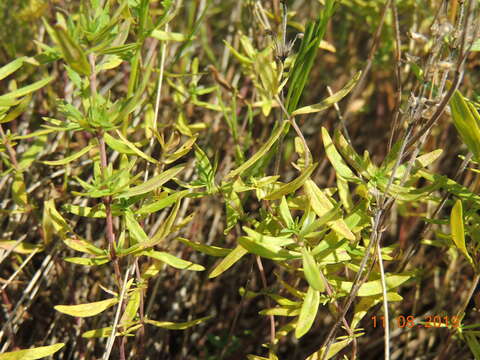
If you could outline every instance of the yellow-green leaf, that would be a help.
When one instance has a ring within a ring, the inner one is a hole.
[[[6,65],[0,68],[0,80],[1,80],[13,73],[20,68],[23,64],[26,58],[27,57],[19,57]]]
[[[181,259],[175,256],[165,252],[159,251],[150,250],[146,251],[143,251],[138,254],[151,257],[161,261],[175,268],[180,269],[195,271],[203,271],[206,269],[202,266],[186,260]]]
[[[323,126],[321,130],[322,132],[322,137],[325,150],[327,156],[332,165],[336,171],[336,174],[345,179],[350,181],[358,179],[352,171],[345,162],[335,147],[331,138],[327,130]]]
[[[457,247],[471,263],[474,263],[468,252],[466,248],[465,242],[465,238],[463,216],[463,209],[461,200],[457,200],[455,204],[452,209],[450,218],[451,232],[452,238],[454,242]]]
[[[104,300],[95,302],[76,305],[58,305],[54,306],[55,310],[68,315],[78,317],[89,317],[94,316],[101,313],[107,309],[118,303],[118,298],[111,298]]]
[[[310,286],[305,297],[301,308],[299,317],[298,322],[296,326],[295,333],[296,338],[299,339],[309,331],[315,319],[318,309],[320,302],[320,295],[319,291],[315,290]]]
[[[312,105],[300,108],[296,110],[292,113],[293,116],[318,112],[322,111],[344,98],[354,87],[360,78],[361,74],[361,70],[355,74],[355,75],[341,90],[334,94],[328,97],[319,103]]]
[[[324,215],[329,211],[334,208],[334,206],[327,197],[318,187],[312,180],[307,180],[304,184],[304,188],[313,210],[320,218]],[[340,235],[350,240],[355,240],[355,236],[349,229],[343,219],[339,219],[328,222],[327,225],[329,226],[336,232]]]
[[[292,194],[293,193],[304,184],[304,183],[310,176],[315,169],[318,163],[314,163],[308,167],[303,170],[300,175],[294,180],[288,183],[283,185],[276,190],[270,193],[263,197],[263,199],[268,200],[275,200],[279,199],[288,194]]]
[[[53,354],[59,350],[64,347],[65,343],[57,343],[57,344],[28,349],[9,352],[4,353],[0,355],[0,360],[31,360],[40,359],[49,356]]]
[[[259,313],[260,315],[267,316],[271,315],[276,316],[298,316],[300,313],[300,308],[298,307],[288,307],[284,306],[282,307],[278,307],[261,310]]]
[[[23,208],[24,207],[28,204],[28,200],[27,195],[26,188],[24,180],[23,173],[19,171],[15,171],[14,179],[12,185],[12,196],[15,203],[19,206]]]
[[[13,248],[13,252],[21,254],[30,254],[34,252],[38,252],[43,251],[44,247],[42,244],[33,244],[29,243],[21,242],[17,244],[17,241],[13,240],[8,240],[4,241],[0,241],[0,248],[2,249],[9,250]]]
[[[209,316],[205,317],[186,322],[181,322],[177,323],[168,321],[157,321],[149,319],[145,319],[145,322],[154,326],[171,330],[183,330],[197,325],[212,318],[212,316]]]
[[[324,356],[325,348],[322,348],[316,352],[307,357],[305,360],[319,360],[323,359],[327,360],[331,358],[344,348],[349,345],[352,340],[353,339],[346,339],[341,341],[333,343],[330,347],[328,353],[324,359]],[[359,334],[357,335],[363,335],[363,333]]]
[[[249,252],[248,251],[240,245],[238,245],[213,269],[209,275],[209,278],[214,278],[218,276],[227,270],[232,266],[245,255]]]
[[[177,240],[181,241],[181,242],[197,251],[207,254],[211,256],[222,257],[226,256],[233,250],[209,245],[198,243],[199,242],[194,242],[184,238],[178,238]]]
[[[109,262],[110,260],[108,256],[98,256],[93,258],[79,257],[70,257],[64,258],[65,261],[76,264],[86,266],[97,266],[105,264]]]
[[[185,190],[181,191],[178,191],[170,195],[164,197],[159,200],[143,205],[140,209],[135,212],[138,214],[150,214],[161,210],[173,204],[190,193],[190,190]]]
[[[165,171],[158,175],[148,180],[142,184],[131,188],[123,193],[117,196],[118,198],[131,197],[144,194],[157,189],[165,183],[170,180],[183,170],[185,166],[183,165],[179,165]]]
[[[122,142],[131,150],[137,155],[146,160],[152,163],[156,164],[159,162],[139,149],[131,142],[125,137],[123,136],[121,132],[117,130],[116,133],[119,137]]]
[[[325,285],[321,276],[319,267],[314,258],[309,251],[302,247],[302,255],[304,274],[307,281],[311,287],[320,292],[325,291]]]
[[[151,36],[161,41],[169,41],[182,42],[188,40],[188,37],[181,33],[173,32],[168,32],[160,30],[153,30],[151,34]]]
[[[49,77],[41,80],[34,83],[21,88],[10,92],[2,96],[0,96],[0,100],[12,100],[19,97],[24,96],[33,92],[43,87],[55,79],[54,75]]]
[[[65,60],[70,66],[73,69],[80,74],[89,76],[91,72],[91,69],[85,53],[79,44],[72,38],[64,27],[58,24],[53,29],[55,36],[54,40],[57,42],[61,49],[63,56]]]
[[[92,255],[105,255],[105,252],[101,249],[97,247],[85,240],[81,239],[80,239],[67,238],[63,240],[66,245],[71,248],[77,251],[78,251]]]
[[[227,174],[226,179],[228,179],[240,174],[249,168],[267,153],[277,140],[278,140],[288,123],[287,121],[284,121],[272,134],[270,138],[261,146],[257,153],[256,153],[250,158],[241,165],[241,166]]]
[[[370,281],[364,283],[360,288],[356,296],[362,297],[367,296],[372,296],[382,294],[382,283],[380,279],[376,280]],[[387,289],[390,290],[395,288],[399,286],[408,280],[411,276],[407,274],[396,274],[392,275],[388,274],[385,280]],[[343,281],[336,279],[331,279],[327,280],[336,288],[340,290],[340,289],[347,293],[349,293],[352,287],[352,282],[348,281]]]
[[[465,100],[461,93],[456,89],[450,101],[450,106],[454,125],[463,141],[474,155],[474,156],[478,161],[480,158],[480,126],[477,120],[480,120],[478,113],[474,107],[472,109]]]
[[[299,254],[284,249],[279,246],[265,243],[261,243],[253,241],[250,237],[246,237],[242,236],[237,240],[239,244],[251,253],[258,255],[262,257],[274,260],[281,260],[292,259],[298,256]]]
[[[96,146],[93,144],[91,144],[86,147],[75,153],[63,159],[52,161],[40,161],[43,163],[47,165],[55,166],[60,165],[64,165],[69,163],[79,158],[90,151],[90,150],[94,148]]]
[[[114,138],[114,137],[107,133],[105,133],[104,136],[105,141],[108,146],[114,150],[119,152],[120,153],[129,155],[133,155],[136,153],[128,147],[125,143]]]

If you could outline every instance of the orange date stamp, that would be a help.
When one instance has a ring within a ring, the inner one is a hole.
[[[405,316],[401,315],[393,318],[391,324],[395,325],[399,328],[458,328],[460,327],[460,318],[457,316],[451,316],[429,315],[422,318],[419,318],[412,315]],[[373,328],[380,327],[385,328],[385,316],[373,316],[371,317]]]

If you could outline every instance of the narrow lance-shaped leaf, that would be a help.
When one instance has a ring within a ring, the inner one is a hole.
[[[58,305],[53,308],[58,311],[65,314],[72,316],[79,317],[89,317],[94,316],[104,311],[119,302],[117,298],[112,298],[104,300],[95,302],[76,305]]]
[[[186,322],[182,322],[178,323],[167,321],[157,321],[149,319],[145,319],[145,322],[154,326],[171,330],[183,330],[197,325],[212,318],[212,316],[209,316],[205,317]]]
[[[49,77],[41,80],[34,83],[18,89],[10,92],[2,96],[0,96],[0,100],[12,100],[19,97],[27,95],[43,87],[55,79],[54,75]]]
[[[292,112],[293,116],[312,113],[319,112],[325,110],[332,105],[336,103],[345,97],[352,90],[359,80],[361,75],[361,70],[354,75],[354,76],[341,90],[323,100],[319,103],[312,105],[306,106],[298,109]]]
[[[57,344],[28,349],[9,352],[4,353],[0,355],[0,360],[31,360],[40,359],[51,355],[55,353],[59,350],[64,347],[65,343],[57,343]]]
[[[320,303],[320,292],[311,287],[309,287],[303,303],[301,309],[297,325],[296,324],[295,335],[298,340],[309,331],[315,319]]]
[[[154,258],[163,262],[175,268],[185,270],[198,271],[202,271],[206,269],[203,266],[181,259],[175,256],[165,252],[150,250],[146,251],[140,252],[140,255],[145,255]]]
[[[177,240],[181,241],[181,242],[197,251],[210,255],[210,256],[221,257],[227,256],[232,250],[215,246],[203,244],[191,241],[187,239],[183,238],[178,238]]]
[[[21,207],[25,207],[28,203],[28,201],[25,182],[24,181],[23,173],[19,171],[15,171],[14,179],[12,185],[12,196],[14,201],[17,205]]]
[[[96,146],[93,144],[91,144],[76,153],[73,154],[63,159],[52,161],[42,161],[43,164],[55,166],[56,165],[64,165],[69,163],[79,158],[90,151],[90,150],[94,148]]]
[[[321,130],[322,132],[322,137],[325,150],[327,156],[330,162],[336,171],[337,176],[340,176],[346,180],[354,181],[352,180],[358,180],[358,179],[349,167],[345,162],[337,150],[327,130],[323,126]]]
[[[6,240],[4,241],[0,241],[0,249],[9,250],[10,250],[16,253],[23,254],[30,254],[34,252],[38,252],[43,251],[44,247],[42,244],[34,244],[22,242],[20,242],[13,240]]]
[[[155,176],[142,184],[131,188],[125,192],[117,196],[118,198],[131,197],[143,194],[157,189],[175,176],[184,169],[185,165],[180,165],[169,169],[156,176]]]
[[[243,247],[239,245],[231,251],[211,272],[209,275],[209,278],[214,278],[218,276],[227,270],[243,257],[245,255],[249,252],[243,248]]]
[[[294,180],[288,183],[283,185],[276,190],[268,194],[263,198],[266,200],[274,200],[279,199],[288,194],[292,194],[293,193],[304,184],[304,183],[310,176],[315,169],[318,163],[315,163],[304,169],[300,175]]]
[[[452,239],[457,247],[471,263],[474,263],[468,252],[466,248],[465,242],[465,238],[463,216],[463,211],[462,204],[461,200],[457,200],[454,206],[453,206],[450,218],[450,222],[452,235]]]
[[[256,153],[244,163],[236,169],[231,171],[226,177],[227,180],[235,176],[240,174],[246,170],[254,164],[265,155],[279,138],[281,135],[288,122],[284,121],[272,134],[268,141],[261,146],[257,153]]]
[[[324,215],[330,210],[335,207],[312,180],[307,180],[304,185],[304,188],[311,205],[316,214],[320,217]],[[339,219],[328,222],[327,225],[331,227],[334,231],[346,238],[350,240],[355,240],[355,236],[349,229],[343,219]]]
[[[361,286],[356,296],[362,297],[367,296],[372,296],[382,294],[382,283],[380,279],[366,282]],[[395,288],[399,286],[412,277],[408,274],[386,274],[386,285],[388,290]],[[349,293],[352,287],[352,282],[348,281],[343,281],[336,279],[329,279],[328,281],[337,289]]]
[[[142,158],[150,162],[155,164],[159,162],[139,149],[125,137],[123,136],[121,132],[117,130],[116,133],[124,144],[137,155]]]
[[[20,57],[0,68],[0,80],[1,80],[13,73],[21,67],[26,59],[26,57]]]
[[[178,191],[159,200],[145,205],[140,208],[136,213],[139,214],[150,214],[161,210],[175,203],[190,193],[190,190],[186,190],[182,191]]]
[[[452,119],[455,126],[462,139],[477,160],[480,160],[480,126],[476,119],[480,120],[475,108],[472,109],[465,100],[461,93],[457,90],[456,90],[450,101],[450,106],[452,115]]]
[[[54,26],[55,39],[60,47],[65,60],[70,66],[73,69],[80,74],[89,76],[91,72],[90,65],[87,59],[86,55],[79,44],[69,35],[66,29],[59,25]]]
[[[325,291],[325,284],[323,283],[323,279],[321,275],[319,267],[314,258],[309,251],[302,247],[302,255],[304,274],[310,286],[316,290],[321,292]]]

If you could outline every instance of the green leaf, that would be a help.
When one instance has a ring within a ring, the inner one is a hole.
[[[23,173],[19,171],[15,171],[14,179],[12,185],[12,196],[15,203],[19,206],[23,208],[28,204],[28,200],[27,196],[26,187],[24,180]]]
[[[353,320],[352,318],[351,327],[354,330],[360,322],[363,317],[367,314],[369,309],[379,303],[383,301],[383,294],[379,294],[379,295],[367,297],[362,297],[355,306]],[[388,302],[400,301],[404,299],[399,295],[392,292],[387,293],[387,298]]]
[[[10,111],[7,115],[2,118],[0,116],[0,123],[5,123],[10,122],[14,120],[19,116],[24,113],[24,112],[28,107],[30,104],[32,99],[31,96],[26,96],[21,100],[20,104]]]
[[[320,218],[324,215],[329,211],[334,208],[334,206],[327,197],[318,187],[312,180],[307,180],[304,185],[304,188],[313,210]],[[350,240],[355,240],[355,236],[349,229],[343,219],[337,219],[339,220],[334,220],[327,223],[332,229],[340,235]]]
[[[281,200],[280,204],[278,208],[279,213],[282,219],[287,226],[287,228],[291,229],[294,225],[294,221],[289,208],[286,198],[283,196]]]
[[[260,256],[266,258],[279,261],[280,260],[292,259],[299,256],[299,253],[298,255],[292,252],[288,251],[284,249],[279,246],[269,244],[254,242],[251,238],[242,236],[237,239],[238,243],[243,247],[249,252]]]
[[[101,313],[107,309],[118,303],[118,298],[111,298],[104,300],[95,302],[76,305],[58,305],[54,306],[55,310],[68,315],[78,317],[89,317],[94,316]]]
[[[181,199],[190,193],[190,190],[185,190],[183,191],[178,191],[161,199],[148,204],[143,205],[140,209],[135,212],[138,214],[149,214],[157,212],[175,203],[180,199]]]
[[[360,288],[356,296],[362,297],[367,296],[372,296],[382,294],[382,283],[380,279],[376,280],[370,281],[364,283]],[[405,282],[412,276],[408,274],[387,274],[386,277],[386,286],[388,290],[390,290],[399,286]],[[352,282],[347,281],[343,281],[336,279],[327,279],[334,287],[347,293],[349,293],[352,287]]]
[[[261,315],[267,316],[271,315],[278,316],[298,316],[300,313],[300,309],[297,307],[288,307],[284,306],[282,307],[278,307],[267,309],[262,310],[258,313]]]
[[[288,123],[286,120],[282,124],[275,129],[270,137],[260,148],[257,153],[256,153],[239,167],[236,169],[231,171],[224,179],[229,179],[238,175],[242,173],[254,164],[264,156],[270,149],[279,138]]]
[[[240,245],[237,245],[209,274],[209,279],[214,278],[218,276],[227,270],[249,252]]]
[[[27,58],[25,57],[19,57],[6,65],[0,68],[0,80],[1,80],[13,73],[21,67]]]
[[[323,348],[312,354],[305,359],[306,360],[319,360],[323,359],[327,360],[331,358],[347,346],[352,342],[352,339],[346,339],[333,343],[330,347],[328,353],[324,359],[324,356],[325,348]],[[357,336],[360,335],[359,333]]]
[[[300,108],[292,112],[292,116],[297,116],[297,115],[313,113],[318,112],[325,110],[333,104],[338,102],[346,96],[354,87],[357,83],[360,78],[362,71],[358,71],[354,76],[341,90],[323,100],[319,103],[312,105]]]
[[[47,165],[55,166],[60,165],[65,165],[79,158],[90,151],[92,149],[97,145],[91,144],[76,153],[73,154],[65,158],[60,160],[50,161],[40,161],[43,163]]]
[[[152,178],[140,185],[133,187],[115,197],[119,198],[131,197],[144,194],[157,189],[170,180],[174,177],[185,168],[185,165],[179,165],[165,171],[158,175]]]
[[[296,327],[295,332],[295,336],[298,340],[300,338],[308,332],[313,324],[320,304],[320,292],[311,287],[309,287],[300,311],[300,313]]]
[[[312,288],[320,292],[325,292],[325,285],[323,282],[323,278],[321,275],[319,267],[314,258],[308,250],[304,248],[301,248],[303,264],[304,274],[307,281]]]
[[[140,255],[144,255],[161,261],[175,268],[184,270],[199,271],[204,271],[205,269],[203,266],[181,259],[175,256],[165,252],[152,250],[146,250],[148,251],[143,251],[138,254]]]
[[[132,149],[123,142],[116,139],[108,133],[104,133],[104,138],[107,145],[114,150],[120,153],[129,155],[133,155],[136,153]]]
[[[0,241],[0,249],[9,250],[13,249],[12,251],[16,253],[23,254],[30,254],[34,252],[38,252],[43,251],[44,247],[42,244],[34,244],[22,242],[18,243],[17,241],[13,240],[3,240],[5,241]]]
[[[196,242],[194,242],[184,238],[178,238],[177,240],[181,241],[181,242],[197,251],[204,253],[211,256],[219,257],[223,257],[228,255],[232,250],[215,246],[207,245]]]
[[[466,144],[468,148],[474,155],[475,159],[480,160],[480,127],[479,123],[480,119],[475,108],[472,109],[467,103],[461,93],[457,89],[450,100],[450,104],[453,122],[464,143]]]
[[[92,255],[106,255],[104,250],[101,249],[95,246],[89,242],[85,240],[81,239],[76,239],[68,238],[63,240],[66,245],[72,249],[78,251]]]
[[[87,59],[86,55],[79,44],[69,35],[67,31],[64,27],[60,25],[56,25],[53,30],[54,34],[54,39],[60,47],[62,53],[65,60],[70,67],[74,70],[80,74],[88,76],[90,75],[91,71],[90,65]]]
[[[470,47],[470,51],[480,51],[480,38],[476,39],[473,43],[471,49]]]
[[[151,36],[161,41],[170,41],[181,42],[185,41],[189,39],[188,37],[181,33],[173,32],[168,32],[160,30],[153,30],[151,34]],[[192,39],[194,38],[193,36]]]
[[[106,218],[106,213],[104,204],[99,204],[94,207],[82,206],[75,205],[69,204],[64,204],[63,209],[75,215],[92,218]],[[122,214],[122,212],[115,208],[111,210],[114,216],[118,216]]]
[[[101,328],[87,331],[82,334],[82,337],[85,338],[98,338],[107,337],[111,335],[112,331],[112,327],[103,327],[105,328]]]
[[[40,359],[51,355],[55,353],[59,350],[64,347],[65,343],[58,343],[53,345],[45,346],[23,350],[19,350],[0,354],[0,360],[31,360]]]
[[[330,162],[336,171],[336,175],[341,177],[346,180],[353,181],[357,181],[359,180],[345,162],[339,153],[336,149],[330,136],[327,130],[323,126],[321,130],[322,132],[322,137],[325,150],[327,156]]]
[[[288,194],[293,194],[297,189],[301,187],[314,171],[318,163],[314,163],[302,171],[299,177],[292,181],[279,187],[278,189],[270,193],[263,197],[263,199],[268,200],[275,200],[279,199]]]
[[[99,266],[108,263],[110,260],[108,256],[98,256],[94,258],[78,257],[70,257],[64,258],[65,261],[76,264],[86,266]]]
[[[125,138],[120,131],[116,130],[116,134],[118,135],[120,139],[123,143],[124,144],[137,155],[142,158],[152,163],[156,164],[159,162],[140,150],[132,143]]]
[[[19,168],[23,171],[29,167],[38,157],[39,153],[44,149],[47,143],[47,136],[37,136],[34,141],[25,151],[22,155],[19,164]]]
[[[465,241],[465,237],[463,215],[463,211],[462,204],[461,200],[457,200],[454,205],[452,209],[450,218],[451,232],[452,238],[454,242],[457,247],[464,255],[469,261],[469,262],[473,264],[473,260],[470,256],[466,248]]]
[[[129,299],[124,312],[120,321],[120,324],[128,325],[129,324],[133,321],[136,315],[140,305],[141,291],[139,288],[135,288],[129,295]]]
[[[178,323],[166,321],[157,321],[149,319],[145,319],[145,322],[149,324],[153,325],[157,327],[164,328],[170,330],[183,330],[197,325],[212,318],[214,316],[206,316],[208,317],[204,317],[190,321],[186,322],[182,322]]]
[[[49,83],[54,80],[55,76],[50,76],[50,77],[43,79],[32,84],[21,88],[10,92],[2,96],[0,96],[0,101],[5,99],[6,100],[12,100],[19,97],[24,96],[33,92],[43,87]]]
[[[148,236],[140,225],[135,218],[134,213],[133,215],[132,211],[127,211],[125,215],[125,224],[129,232],[131,237],[134,241],[132,241],[132,245],[136,243],[142,243],[150,241]]]

